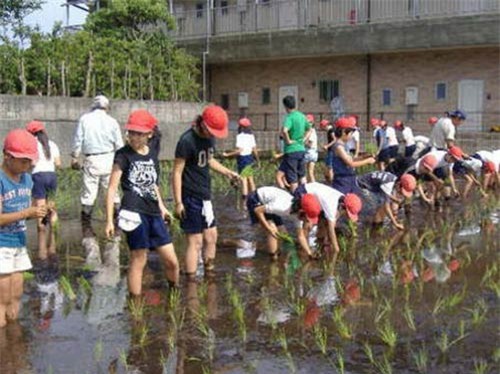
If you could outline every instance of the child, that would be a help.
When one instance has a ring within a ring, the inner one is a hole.
[[[327,144],[323,145],[323,149],[326,151],[325,164],[325,177],[327,184],[331,184],[333,180],[332,158],[333,156],[332,147],[336,140],[335,135],[335,128],[331,125],[329,121],[323,118],[320,123],[320,129],[327,131]]]
[[[4,327],[8,320],[16,320],[19,314],[21,297],[23,293],[23,272],[33,268],[26,248],[26,218],[43,218],[47,213],[47,206],[30,206],[33,183],[31,177],[28,173],[32,166],[38,159],[38,145],[35,137],[25,130],[16,128],[8,133],[4,141],[4,158],[0,173],[0,328]]]
[[[205,247],[203,258],[206,272],[213,271],[216,252],[217,231],[211,198],[210,169],[222,174],[231,179],[239,180],[239,175],[220,164],[214,157],[214,138],[226,138],[228,133],[228,115],[220,106],[210,105],[205,108],[202,114],[196,118],[194,125],[181,136],[176,147],[173,171],[173,190],[176,214],[181,220],[181,226],[187,238],[186,260],[186,274],[191,281],[195,278],[200,252],[204,243]]]
[[[238,173],[240,174],[242,182],[242,199],[244,203],[246,201],[248,193],[255,190],[255,182],[252,174],[241,176],[241,174],[244,169],[253,165],[255,161],[259,162],[258,152],[256,146],[255,136],[252,134],[251,127],[251,121],[247,118],[241,118],[238,122],[239,126],[238,130],[238,134],[236,137],[236,150],[229,152],[224,152],[223,157],[229,157],[237,155],[237,163]]]
[[[378,150],[379,146],[380,147],[381,138],[380,137],[380,120],[376,118],[371,118],[370,121],[370,125],[373,129],[372,137]]]
[[[321,210],[319,203],[314,196],[306,194],[296,200],[291,194],[286,191],[276,187],[268,186],[270,187],[260,187],[249,196],[247,202],[247,207],[252,224],[259,223],[267,232],[267,239],[269,254],[273,260],[277,260],[279,255],[278,240],[278,232],[286,232],[283,223],[282,217],[290,216],[297,214],[296,223],[298,239],[301,247],[311,259],[313,255],[307,240],[307,235],[312,225],[317,224],[319,215]],[[302,223],[298,222],[302,219]]]
[[[163,203],[160,193],[158,184],[159,172],[159,163],[157,157],[149,147],[148,142],[153,135],[154,128],[158,121],[147,110],[139,109],[131,113],[125,126],[128,136],[128,144],[117,151],[115,155],[106,202],[107,221],[106,226],[106,234],[109,239],[115,235],[114,216],[114,197],[120,184],[123,194],[118,222],[118,226],[125,232],[130,252],[130,264],[128,274],[128,286],[130,295],[135,298],[141,296],[143,271],[147,261],[147,250],[156,250],[164,264],[166,277],[171,287],[177,286],[179,275],[179,266],[170,235],[164,221],[171,216]]]
[[[407,157],[412,157],[416,149],[416,145],[412,130],[409,126],[405,126],[403,122],[398,120],[394,122],[394,129],[400,131],[402,136],[402,140],[405,145],[405,151],[404,156]]]
[[[404,174],[398,179],[396,175],[386,172],[377,171],[368,173],[357,178],[360,188],[369,192],[371,197],[377,205],[373,222],[376,226],[382,224],[385,217],[388,216],[396,229],[403,230],[405,226],[398,222],[394,214],[406,199],[411,197],[416,187],[416,180],[411,174]]]
[[[26,130],[32,134],[37,138],[38,150],[39,159],[32,171],[33,188],[32,192],[32,196],[35,206],[47,206],[49,213],[47,217],[38,220],[37,224],[38,240],[38,256],[41,260],[45,260],[49,256],[55,256],[56,252],[55,233],[53,228],[58,219],[56,210],[54,208],[54,203],[47,200],[49,194],[53,196],[57,188],[57,181],[56,168],[60,167],[61,163],[59,148],[53,141],[49,140],[44,124],[39,121],[32,121],[26,125]]]
[[[314,170],[315,168],[315,164],[318,160],[318,140],[317,133],[315,128],[314,117],[312,114],[308,114],[306,117],[308,121],[311,126],[311,130],[308,132],[308,136],[304,138],[306,150],[305,158],[306,166],[307,182],[315,182],[315,175]]]
[[[346,144],[347,149],[353,158],[357,158],[359,156],[360,148],[360,132],[358,126],[358,117],[357,115],[353,115],[349,117],[354,119],[354,125],[356,128],[352,135],[349,139]]]
[[[479,187],[483,197],[487,197],[487,189],[495,184],[495,182],[498,183],[498,166],[500,161],[493,152],[483,150],[475,153],[468,158],[455,162],[453,166],[453,173],[458,176],[462,176],[466,180],[466,184],[463,190],[462,196],[463,200],[467,197],[473,184],[475,184]],[[482,183],[478,180],[482,177]]]
[[[335,136],[337,140],[332,147],[333,155],[332,160],[332,164],[334,176],[332,184],[332,187],[344,194],[359,192],[359,187],[357,187],[356,180],[355,168],[367,165],[375,164],[375,160],[372,156],[362,159],[353,159],[346,149],[346,143],[351,136],[355,129],[355,124],[352,118],[342,117],[335,122]]]
[[[382,171],[386,169],[384,168],[395,159],[397,155],[398,149],[398,143],[394,127],[389,127],[387,121],[381,119],[380,124],[380,128],[379,132],[380,136],[380,143],[377,158],[378,169]]]

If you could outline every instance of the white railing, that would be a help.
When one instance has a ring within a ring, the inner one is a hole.
[[[318,27],[328,27],[345,26],[368,23],[385,23],[395,21],[464,16],[477,14],[500,13],[500,0],[494,0],[269,0],[269,2],[257,1],[244,4],[213,8],[208,11],[206,9],[185,11],[175,14],[177,28],[173,32],[173,36],[178,39],[200,38],[207,35],[207,31],[212,36],[274,31],[279,30],[302,29]]]

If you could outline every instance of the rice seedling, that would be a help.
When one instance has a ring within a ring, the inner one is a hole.
[[[290,372],[295,373],[296,371],[296,366],[294,362],[293,357],[289,350],[287,338],[286,334],[284,330],[281,330],[278,334],[278,340],[282,348],[287,359],[288,367],[289,365]]]
[[[202,366],[202,373],[204,374],[208,374],[212,373],[211,368],[209,366],[203,365]]]
[[[67,298],[71,300],[75,300],[76,299],[76,295],[68,278],[64,275],[60,277],[59,284],[61,288],[62,288],[63,292]]]
[[[278,231],[277,233],[278,239],[284,242],[292,244],[294,243],[294,241],[293,237],[289,235],[290,234],[284,232]]]
[[[433,315],[437,315],[443,308],[445,305],[445,298],[441,296],[439,296],[435,303],[433,307],[432,312]]]
[[[378,324],[381,320],[383,318],[387,315],[392,311],[392,306],[390,302],[387,298],[383,297],[382,301],[378,306],[375,318],[375,323]]]
[[[135,298],[137,299],[130,298],[128,301],[128,308],[130,313],[132,317],[135,321],[139,321],[143,319],[144,314],[145,304],[144,300],[141,298]]]
[[[126,372],[129,372],[129,368],[127,356],[127,352],[123,349],[122,348],[119,352],[119,361],[124,368]]]
[[[371,347],[368,342],[364,342],[363,345],[363,349],[365,354],[369,360],[372,365],[375,365],[375,361],[373,351]]]
[[[375,366],[380,373],[383,374],[392,374],[393,370],[392,369],[391,363],[390,363],[388,358],[386,354],[384,352],[383,358],[380,362],[376,361],[375,364]]]
[[[327,331],[326,327],[323,327],[319,325],[315,325],[313,329],[313,332],[316,344],[319,349],[323,355],[326,355],[327,351]]]
[[[138,342],[140,347],[144,347],[146,344],[148,338],[149,330],[148,326],[145,324],[143,324],[140,329],[139,333],[139,337]]]
[[[408,326],[412,331],[416,331],[416,327],[414,317],[413,311],[408,303],[406,303],[403,310],[403,315],[406,321]]]
[[[334,309],[332,317],[335,324],[335,326],[340,336],[344,339],[351,339],[352,337],[352,330],[350,326],[346,323],[343,317],[342,310],[342,309],[338,307]]]
[[[247,339],[246,322],[245,323],[244,305],[241,296],[237,290],[233,289],[232,290],[229,297],[232,307],[233,305],[233,318],[238,326],[238,331],[241,339],[245,343]]]
[[[480,358],[478,359],[474,358],[474,370],[475,374],[483,374],[487,372],[488,368],[488,364],[485,359]]]
[[[439,348],[442,354],[445,354],[448,350],[450,346],[450,343],[448,335],[446,331],[443,331],[436,342],[437,347]]]
[[[336,354],[337,360],[337,365],[335,365],[335,369],[336,369],[338,373],[343,374],[345,373],[345,361],[343,355],[343,353],[339,350],[337,350],[337,356]]]
[[[82,276],[80,276],[77,280],[80,287],[85,293],[89,295],[92,294],[92,287],[88,281],[87,279]]]
[[[35,277],[33,273],[28,271],[25,271],[21,274],[23,274],[23,280],[26,282],[28,282],[34,279],[34,277]]]
[[[383,325],[377,328],[377,331],[380,338],[384,343],[392,349],[396,346],[398,336],[394,328],[388,319],[387,319]]]
[[[100,362],[102,360],[103,352],[103,344],[101,339],[99,339],[96,343],[94,347],[94,359],[96,362]]]
[[[427,373],[428,363],[429,360],[427,352],[425,348],[425,347],[420,348],[417,352],[412,352],[412,356],[418,371],[421,373]]]

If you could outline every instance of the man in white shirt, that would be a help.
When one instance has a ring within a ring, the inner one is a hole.
[[[455,111],[448,113],[448,117],[444,117],[440,118],[433,128],[431,132],[430,139],[431,146],[437,149],[441,149],[445,150],[455,145],[456,127],[463,123],[466,119],[466,115],[463,111],[459,110],[455,110]]]
[[[81,216],[83,237],[86,238],[96,236],[92,229],[91,222],[93,207],[98,194],[99,185],[107,191],[114,157],[114,152],[124,145],[120,128],[118,122],[106,112],[109,110],[109,101],[104,95],[99,95],[94,98],[90,112],[82,115],[77,126],[73,141],[71,166],[76,169],[80,168],[79,158],[82,154],[83,158],[82,170],[83,172],[83,185],[80,197],[82,207]],[[120,199],[118,195],[115,196],[115,204],[119,204]]]

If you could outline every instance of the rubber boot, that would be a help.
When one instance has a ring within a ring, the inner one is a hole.
[[[95,237],[95,232],[93,231],[91,222],[92,216],[93,206],[86,205],[82,205],[81,216],[81,220],[82,234],[83,238]]]

